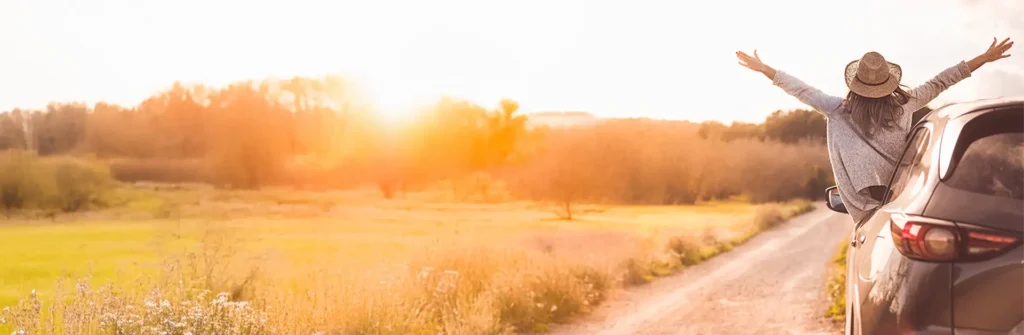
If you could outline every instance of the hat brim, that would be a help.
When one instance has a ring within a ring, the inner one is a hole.
[[[848,87],[851,91],[859,95],[870,98],[878,98],[886,96],[893,93],[897,88],[901,82],[902,70],[900,66],[894,63],[888,62],[890,75],[888,79],[882,83],[873,85],[862,82],[855,77],[859,67],[860,60],[854,60],[847,65],[845,71],[845,80]]]

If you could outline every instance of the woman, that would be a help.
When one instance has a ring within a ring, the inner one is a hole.
[[[900,83],[902,72],[899,65],[887,62],[878,52],[867,52],[861,59],[850,62],[845,68],[845,81],[850,90],[845,99],[827,95],[790,75],[764,64],[755,50],[753,56],[740,52],[735,52],[741,65],[763,74],[785,91],[827,117],[827,139],[830,159],[840,195],[853,219],[858,222],[872,209],[879,205],[886,191],[885,187],[895,168],[896,162],[904,147],[906,137],[911,127],[912,114],[924,106],[952,85],[968,77],[983,64],[1011,56],[1007,52],[1014,43],[1008,38],[998,43],[995,38],[986,52],[966,62],[961,62],[916,88],[906,89]]]

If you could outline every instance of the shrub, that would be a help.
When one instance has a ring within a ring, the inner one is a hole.
[[[67,212],[83,210],[95,205],[101,205],[102,196],[110,189],[113,183],[109,170],[106,166],[96,160],[67,157],[39,158],[30,152],[8,151],[0,154],[0,203],[8,216],[15,210],[28,209],[57,210]]]
[[[45,205],[45,198],[54,189],[53,181],[48,174],[40,160],[33,152],[9,150],[0,153],[0,204],[9,218],[12,211]]]
[[[678,257],[682,265],[694,265],[704,260],[703,255],[701,252],[702,245],[694,239],[687,237],[674,237],[669,240],[667,247],[672,253]]]
[[[107,161],[110,167],[113,177],[120,181],[129,182],[140,182],[189,183],[212,182],[206,162],[200,159],[112,159]]]
[[[786,216],[784,212],[785,209],[780,204],[767,204],[758,207],[754,215],[754,226],[759,230],[766,230],[774,228],[786,220]]]
[[[73,212],[85,209],[92,205],[100,204],[101,196],[110,189],[113,183],[109,168],[98,161],[78,159],[69,157],[56,157],[47,159],[48,167],[52,172],[56,187],[56,193],[53,199],[56,208],[65,212]]]

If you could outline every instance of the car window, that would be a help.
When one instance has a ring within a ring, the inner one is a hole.
[[[924,152],[926,142],[925,140],[928,136],[928,129],[924,128],[919,128],[913,135],[909,141],[901,157],[898,165],[894,173],[892,181],[889,187],[891,195],[886,198],[886,203],[893,199],[897,198],[907,187],[916,163],[920,161],[921,156]]]
[[[979,138],[968,145],[951,176],[945,183],[951,187],[976,193],[1015,199],[1024,199],[1024,133],[1018,132],[1008,132],[994,134]]]

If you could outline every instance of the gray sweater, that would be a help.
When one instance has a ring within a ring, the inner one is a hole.
[[[860,138],[854,131],[850,115],[843,107],[843,98],[827,95],[792,76],[781,71],[777,71],[772,83],[827,117],[826,133],[828,150],[834,176],[841,197],[852,218],[858,223],[871,210],[880,204],[870,196],[867,190],[869,186],[887,185],[896,167],[880,155]],[[901,119],[897,120],[899,127],[890,130],[877,129],[869,139],[876,148],[885,152],[891,157],[898,159],[903,151],[907,134],[912,126],[912,114],[923,107],[949,87],[971,75],[971,71],[965,62],[961,62],[945,70],[922,85],[908,91],[911,97],[908,103],[902,106],[904,112]]]

